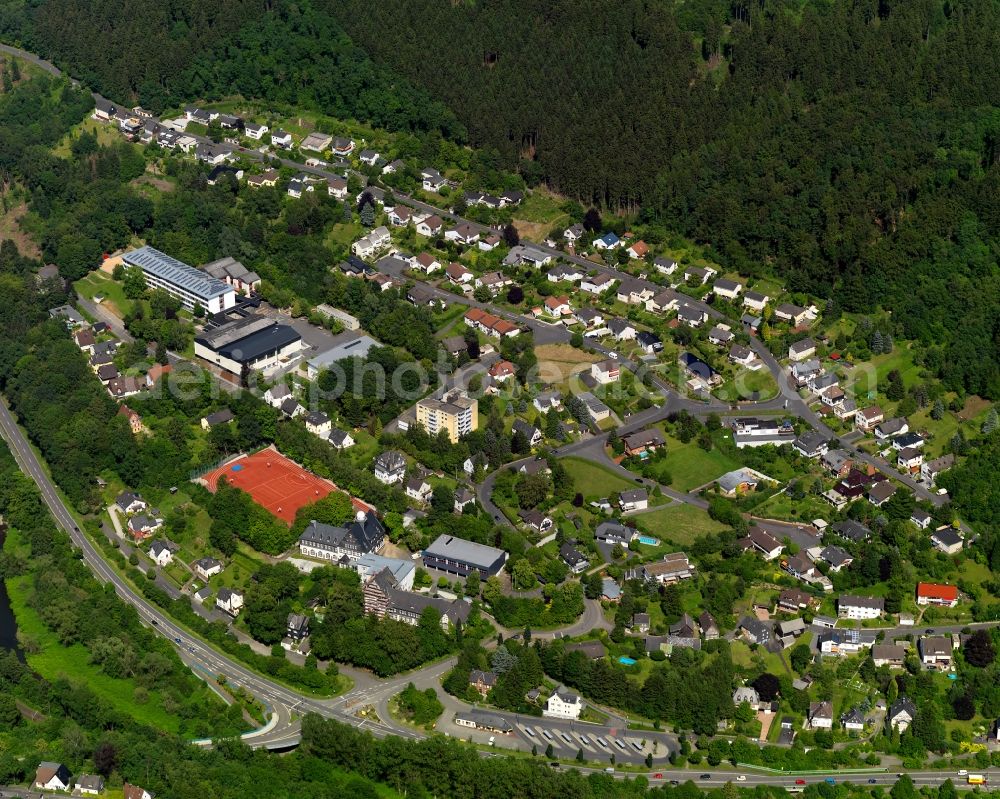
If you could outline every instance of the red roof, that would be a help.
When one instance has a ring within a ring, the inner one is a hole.
[[[956,586],[944,584],[928,583],[920,582],[917,587],[917,596],[926,598],[952,602],[958,600],[958,590]]]

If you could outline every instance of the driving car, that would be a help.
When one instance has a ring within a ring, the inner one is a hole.
[[[836,784],[836,780],[832,777],[828,777],[824,779],[826,783],[832,785]]]
[[[795,785],[804,785],[806,784],[806,780],[800,778],[795,780]]]
[[[869,778],[867,782],[869,783],[867,784],[876,784],[877,782],[878,781],[874,778]]]
[[[706,780],[711,779],[711,774],[706,773],[699,776],[701,780]]]
[[[736,778],[738,782],[745,782],[747,779],[746,775],[740,775]]]
[[[653,776],[654,779],[662,779],[663,776],[662,773],[655,773]]]

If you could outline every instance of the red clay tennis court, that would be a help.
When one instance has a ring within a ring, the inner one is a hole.
[[[269,448],[231,462],[202,476],[208,490],[214,493],[221,477],[225,476],[229,484],[247,492],[255,502],[290,525],[299,509],[324,497],[338,489],[335,484],[310,472],[273,449]],[[367,511],[369,507],[358,500],[351,498],[357,509]]]

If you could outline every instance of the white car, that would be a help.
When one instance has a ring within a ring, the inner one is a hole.
[[[736,778],[738,782],[745,782],[747,779],[746,775],[740,775]]]

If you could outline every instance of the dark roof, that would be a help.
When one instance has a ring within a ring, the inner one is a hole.
[[[316,543],[331,546],[339,546],[345,539],[352,538],[358,550],[370,553],[380,541],[384,538],[385,532],[383,527],[373,512],[363,514],[359,512],[354,520],[343,526],[336,527],[318,522],[313,519],[300,536],[299,541],[307,543]]]
[[[225,408],[206,416],[205,421],[210,427],[219,424],[231,422],[235,417],[230,409]]]
[[[839,535],[847,539],[854,541],[861,541],[866,540],[871,537],[871,530],[864,525],[852,519],[848,519],[832,525],[834,531]]]
[[[301,339],[300,334],[289,326],[281,324],[274,324],[264,329],[254,332],[247,336],[227,343],[215,350],[222,356],[241,363],[253,361],[261,356],[278,350]],[[200,335],[201,342],[207,346],[212,346]]]
[[[568,542],[564,542],[561,546],[559,552],[560,556],[565,562],[571,566],[575,566],[581,563],[588,563],[589,561],[587,557]]]

